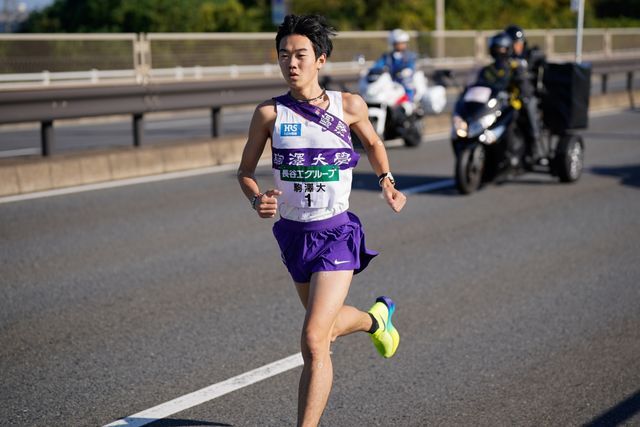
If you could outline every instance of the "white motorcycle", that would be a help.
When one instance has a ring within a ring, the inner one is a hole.
[[[403,139],[406,146],[414,147],[421,143],[423,130],[423,118],[425,114],[437,114],[443,111],[446,104],[446,92],[444,86],[440,85],[428,86],[426,77],[422,71],[413,72],[413,82],[415,89],[414,101],[410,102],[402,85],[393,80],[389,72],[385,70],[370,70],[361,76],[359,83],[359,91],[368,106],[369,118],[377,133],[383,141],[399,138]]]

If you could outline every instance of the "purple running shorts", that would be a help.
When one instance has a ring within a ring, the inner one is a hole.
[[[280,248],[283,261],[294,281],[300,283],[310,283],[312,273],[323,271],[353,270],[356,274],[365,269],[369,263],[379,253],[367,249],[365,245],[365,238],[363,228],[358,217],[350,212],[344,212],[328,219],[309,222],[300,222],[281,218],[273,225],[273,232]]]

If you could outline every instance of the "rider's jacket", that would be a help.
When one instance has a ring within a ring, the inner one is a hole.
[[[522,58],[510,58],[503,61],[496,61],[482,68],[478,76],[477,84],[484,85],[508,91],[513,97],[515,106],[519,109],[518,100],[528,101],[534,94],[534,89],[529,75],[527,61]]]
[[[385,52],[373,65],[371,70],[381,70],[385,69],[389,71],[394,81],[398,82],[403,85],[410,100],[413,100],[415,89],[413,81],[413,75],[415,71],[415,65],[417,56],[414,52],[408,51],[396,51],[392,52]]]

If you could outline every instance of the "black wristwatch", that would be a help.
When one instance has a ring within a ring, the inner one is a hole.
[[[379,178],[379,183],[380,187],[382,187],[382,183],[385,178],[388,178],[390,182],[394,187],[395,185],[395,180],[391,172],[381,174],[378,178]]]
[[[251,206],[254,210],[258,210],[256,208],[256,201],[258,201],[263,195],[263,193],[257,193],[259,194],[255,194],[250,201]]]

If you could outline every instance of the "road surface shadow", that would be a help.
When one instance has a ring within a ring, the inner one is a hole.
[[[590,169],[590,172],[599,175],[610,176],[619,178],[622,185],[640,188],[640,165],[629,165],[625,166],[595,166]]]
[[[401,190],[416,187],[429,185],[451,180],[452,176],[417,175],[398,174],[394,173],[394,178],[396,181],[396,188]],[[357,173],[353,173],[352,189],[356,190],[373,191],[377,192],[381,191],[377,177],[372,173]],[[428,192],[429,194],[444,195],[449,196],[458,194],[453,185],[448,187],[431,190],[426,190],[422,192],[419,191],[414,194],[419,194]]]
[[[624,423],[640,412],[640,389],[637,392],[608,410],[589,422],[583,425],[583,427],[612,427],[620,425]]]
[[[214,426],[233,427],[232,424],[195,420],[177,419],[165,418],[146,425],[152,427],[173,427],[206,426]]]

